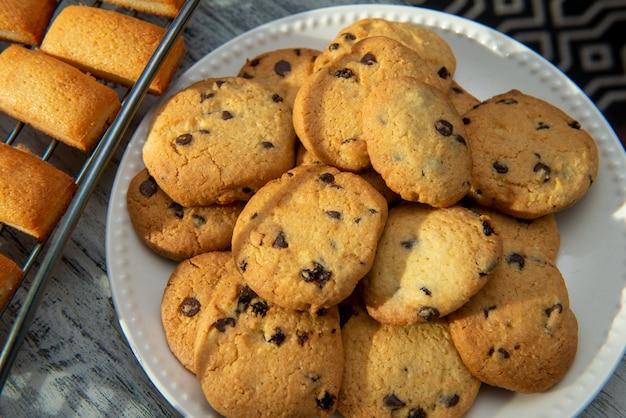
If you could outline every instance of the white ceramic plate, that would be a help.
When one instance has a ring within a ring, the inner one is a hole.
[[[169,88],[170,94],[198,80],[208,77],[235,75],[245,60],[268,50],[285,47],[310,47],[323,49],[341,28],[360,18],[375,17],[418,23],[437,30],[452,46],[458,61],[456,80],[480,100],[516,88],[551,102],[578,120],[597,142],[601,159],[599,175],[588,195],[573,208],[559,214],[557,219],[562,235],[562,246],[557,262],[567,282],[572,308],[578,317],[580,338],[578,354],[572,367],[562,382],[546,393],[529,395],[514,394],[484,385],[468,417],[571,416],[579,412],[596,396],[622,357],[626,339],[626,157],[617,137],[601,114],[581,90],[551,64],[528,48],[504,35],[468,20],[438,12],[403,6],[368,5],[335,7],[307,12],[269,23],[239,36],[213,51],[193,66]],[[152,113],[148,113],[135,133],[121,162],[111,195],[107,224],[107,264],[114,302],[123,331],[143,368],[166,399],[185,416],[212,416],[216,414],[206,403],[195,377],[184,369],[172,355],[166,343],[160,320],[160,303],[164,286],[175,265],[154,255],[135,235],[126,210],[125,197],[129,181],[143,167],[141,151]]]

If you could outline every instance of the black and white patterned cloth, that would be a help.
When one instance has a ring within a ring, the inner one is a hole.
[[[626,37],[624,30],[626,23],[626,0],[421,0],[407,0],[407,4],[444,11],[479,22],[511,36],[539,53],[558,67],[583,89],[621,136],[622,143],[626,148]]]

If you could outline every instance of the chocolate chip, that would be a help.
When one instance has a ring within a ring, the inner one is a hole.
[[[179,312],[183,315],[188,317],[192,317],[196,315],[200,311],[201,305],[199,301],[195,298],[191,297],[188,297],[184,299],[179,308]]]
[[[342,329],[344,325],[350,320],[352,316],[358,315],[358,312],[348,305],[347,305],[342,304],[338,306],[340,321],[340,326]]]
[[[352,41],[356,40],[356,36],[350,33],[343,33],[342,35],[345,40],[348,41]]]
[[[427,414],[425,410],[421,407],[416,407],[418,408],[412,408],[409,412],[407,418],[426,418]]]
[[[352,70],[351,70],[347,68],[343,68],[345,69],[340,69],[335,71],[335,77],[339,78],[343,78],[348,79],[352,78],[354,74],[353,74]]]
[[[470,118],[466,117],[463,117],[462,120],[463,124],[466,125],[470,124],[471,121]]]
[[[294,54],[295,52],[296,56],[301,56],[301,49],[297,48],[295,49],[294,50]]]
[[[440,317],[440,313],[437,308],[426,306],[422,306],[418,311],[418,317],[425,321],[432,321],[436,320]]]
[[[509,359],[510,357],[510,355],[508,351],[502,348],[499,348],[497,351],[500,355],[502,359]]]
[[[574,129],[581,129],[582,126],[581,125],[579,122],[574,120],[568,123],[568,126]]]
[[[330,173],[322,173],[318,178],[321,182],[326,183],[333,183],[335,180],[335,176]]]
[[[246,271],[247,267],[248,264],[246,260],[242,260],[238,266],[241,271],[244,272]]]
[[[550,129],[550,126],[545,123],[541,121],[539,121],[536,125],[536,130],[539,130]]]
[[[484,307],[482,310],[485,318],[488,318],[490,310],[491,311],[496,309],[496,305],[492,305],[488,307]]]
[[[383,405],[387,408],[394,410],[400,409],[406,405],[406,403],[397,397],[395,394],[392,393],[387,395],[383,398]]]
[[[255,78],[253,76],[249,74],[244,72],[241,76],[242,78],[251,80],[251,79]]]
[[[551,171],[550,167],[543,163],[539,162],[534,166],[533,171],[533,172],[538,173],[540,173],[544,183],[550,180],[551,172]]]
[[[506,99],[501,99],[496,103],[500,104],[511,105],[519,103],[517,101],[517,100],[510,98],[504,98]]]
[[[227,327],[229,326],[234,327],[236,323],[236,322],[235,318],[229,317],[224,317],[226,318],[221,318],[216,321],[213,325],[221,332],[225,332]]]
[[[437,120],[435,124],[435,128],[437,132],[443,136],[448,136],[452,135],[453,129],[453,127],[451,123],[445,120]]]
[[[467,145],[466,140],[460,135],[455,135],[454,137],[456,141],[464,145]]]
[[[234,118],[234,116],[231,112],[227,111],[223,111],[221,117],[224,120],[228,120]]]
[[[497,173],[502,174],[506,174],[508,171],[509,170],[507,165],[499,163],[498,161],[495,161],[492,166],[496,171]]]
[[[327,216],[331,218],[340,220],[342,219],[342,215],[341,212],[337,211],[330,210],[325,212]]]
[[[259,301],[250,305],[252,309],[253,315],[258,316],[265,317],[266,314],[269,309],[269,304],[265,301]]]
[[[484,220],[482,221],[483,231],[484,235],[489,236],[496,232],[494,230],[490,223],[486,220]]]
[[[203,92],[201,95],[201,103],[204,102],[204,101],[212,98],[215,97],[215,93],[210,91],[208,92]]]
[[[206,219],[202,216],[198,214],[193,214],[192,216],[192,220],[194,224],[194,226],[199,227],[200,227],[206,224]]]
[[[417,243],[418,240],[415,238],[411,238],[401,241],[401,243],[400,243],[403,248],[406,249],[410,250],[414,248]]]
[[[332,272],[324,269],[322,265],[316,262],[313,262],[313,269],[302,269],[300,272],[300,277],[306,282],[311,282],[316,283],[321,290],[325,285],[327,281],[331,278]]]
[[[429,289],[425,287],[421,287],[420,290],[426,294],[427,296],[431,296],[432,294],[432,293]]]
[[[297,341],[300,346],[304,345],[304,344],[309,338],[308,332],[299,330],[296,330]]]
[[[328,308],[322,308],[324,307],[320,308],[315,312],[317,316],[325,316],[328,312]]]
[[[157,190],[157,186],[156,182],[153,177],[149,177],[148,179],[144,181],[140,184],[139,189],[140,192],[144,197],[149,198],[153,196],[156,192]]]
[[[284,248],[288,248],[288,244],[285,233],[281,230],[276,237],[272,245],[273,248],[280,248],[280,249]]]
[[[517,270],[520,271],[522,270],[525,264],[525,259],[521,254],[515,253],[510,253],[509,255],[508,253],[506,260],[509,265],[513,264],[517,264]]]
[[[446,79],[451,75],[445,66],[439,69],[438,73],[437,73],[439,77],[443,79]]]
[[[248,187],[243,187],[242,190],[243,193],[248,194],[252,192],[252,189]]]
[[[375,214],[379,213],[377,209],[371,208],[370,208],[367,210],[371,213],[369,214]]]
[[[321,398],[316,398],[316,402],[318,407],[323,410],[328,410],[332,409],[333,405],[334,405],[336,400],[336,396],[329,393],[330,392],[325,392],[323,397]]]
[[[260,59],[258,58],[254,58],[250,63],[251,66],[254,67],[258,66],[260,62]]]
[[[184,217],[184,207],[181,205],[175,202],[173,202],[169,205],[168,209],[170,209],[174,211],[175,216],[181,219]]]
[[[288,62],[284,60],[280,60],[275,64],[274,69],[275,73],[283,78],[287,73],[291,72],[291,64]]]
[[[445,407],[450,408],[458,404],[458,403],[460,399],[459,395],[455,393],[456,394],[448,395],[441,395],[439,399],[439,403],[444,405]]]
[[[276,329],[275,327],[275,332],[270,338],[267,342],[273,343],[279,346],[283,343],[286,338],[285,334],[283,333],[281,329],[277,327]]]
[[[548,308],[544,311],[546,315],[546,316],[550,316],[555,311],[560,314],[562,312],[563,308],[561,304],[559,303],[557,303]]]
[[[259,296],[247,285],[240,288],[237,303],[237,313],[245,312],[250,305],[253,299]]]
[[[376,58],[373,54],[369,53],[367,53],[361,58],[360,63],[366,65],[370,66],[377,62]]]
[[[219,80],[217,81],[216,82],[216,86],[219,88],[223,87],[221,86],[226,83],[224,80]]]
[[[331,43],[328,48],[330,50],[328,51],[333,51],[338,49],[340,45],[338,44],[340,43]]]
[[[188,134],[183,134],[178,136],[175,141],[177,145],[187,145],[191,143],[193,138],[192,134],[186,133]]]
[[[457,94],[464,94],[463,88],[462,90],[461,88],[454,86],[452,86],[452,91]]]
[[[275,147],[273,143],[268,141],[261,141],[261,143],[260,144],[263,149],[270,149]]]
[[[283,100],[283,98],[278,94],[273,94],[272,97],[272,101],[276,103],[282,102]]]

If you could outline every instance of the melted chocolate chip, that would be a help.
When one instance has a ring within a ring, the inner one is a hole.
[[[274,69],[275,73],[283,78],[287,73],[291,72],[291,65],[288,61],[280,60],[275,64]]]
[[[437,73],[439,77],[443,79],[446,79],[451,75],[445,66],[439,69],[438,73]]]
[[[243,286],[239,291],[237,303],[237,313],[245,312],[250,305],[253,299],[257,297],[257,294],[248,286]]]
[[[181,205],[175,202],[173,202],[169,205],[168,209],[170,209],[174,211],[174,215],[179,218],[182,219],[184,216],[184,207]]]
[[[429,289],[425,287],[421,287],[420,289],[425,295],[430,296],[432,295],[432,293]]]
[[[413,408],[410,410],[407,418],[426,418],[427,414],[425,410],[421,407],[416,407],[418,408]]]
[[[345,69],[340,69],[335,71],[335,77],[339,78],[343,78],[348,79],[352,78],[354,74],[353,74],[352,70],[351,70],[347,68],[343,68]]]
[[[203,92],[201,95],[201,103],[204,102],[204,101],[212,98],[215,97],[215,94],[216,93],[208,91],[210,92]]]
[[[574,129],[580,129],[582,128],[581,124],[577,121],[576,122],[575,120],[569,123],[568,122],[568,126]]]
[[[255,316],[259,316],[264,317],[269,309],[269,304],[265,301],[260,301],[253,303],[250,305],[253,313]]]
[[[324,269],[322,265],[316,262],[313,262],[313,269],[302,269],[300,272],[300,277],[306,282],[311,282],[316,283],[321,290],[325,285],[327,281],[331,278],[332,272]]]
[[[148,179],[144,181],[140,184],[139,189],[140,192],[144,197],[149,198],[153,196],[156,192],[157,190],[157,186],[156,182],[153,177],[149,177]]]
[[[453,125],[449,122],[445,120],[438,120],[435,124],[435,128],[437,132],[443,136],[448,136],[452,135],[453,129]]]
[[[407,239],[400,242],[401,246],[405,249],[407,249],[409,250],[414,248],[417,243],[417,239],[415,238],[409,238],[411,239]]]
[[[283,98],[278,94],[273,94],[272,97],[272,101],[276,103],[282,102],[283,100]]]
[[[546,309],[545,309],[544,313],[545,311],[546,316],[552,316],[550,315],[554,312],[561,313],[563,309],[562,305],[559,303],[557,303]]]
[[[335,176],[330,173],[322,173],[318,178],[321,182],[331,184],[329,183],[333,183],[335,180]]]
[[[247,73],[243,73],[241,76],[242,78],[251,80],[251,79],[255,78],[253,76]]]
[[[235,318],[229,317],[224,317],[226,318],[221,318],[216,321],[213,325],[221,332],[225,332],[228,326],[233,327],[235,326],[236,322]]]
[[[550,129],[550,126],[547,124],[541,121],[540,121],[536,124],[536,128],[534,129],[539,130]]]
[[[341,328],[350,320],[352,316],[358,315],[358,312],[348,305],[344,305],[342,304],[338,306],[339,315],[340,319],[340,326]]]
[[[281,230],[276,237],[272,245],[273,248],[280,248],[280,249],[284,248],[288,248],[288,244],[285,233]]]
[[[254,67],[258,66],[260,62],[260,59],[256,58],[254,58],[250,63],[251,66]]]
[[[239,266],[240,271],[245,272],[248,264],[246,260],[242,260],[239,265],[238,268]]]
[[[228,120],[234,118],[234,115],[230,112],[225,110],[225,111],[222,112],[221,118],[224,120]]]
[[[377,63],[376,57],[372,54],[371,53],[367,53],[361,58],[360,62],[361,64],[370,66],[376,63]]]
[[[188,317],[192,317],[196,315],[200,311],[201,305],[199,301],[195,298],[191,297],[188,297],[184,299],[179,308],[179,312],[183,315]]]
[[[509,255],[508,253],[506,260],[507,264],[511,265],[512,264],[517,264],[517,270],[520,271],[522,270],[525,264],[525,259],[521,254],[517,253],[510,253]]]
[[[316,402],[318,407],[323,410],[328,410],[332,409],[333,405],[334,405],[336,400],[336,396],[329,393],[330,392],[325,392],[323,397],[321,398],[316,398]]]
[[[488,307],[484,307],[482,310],[485,318],[488,318],[490,310],[491,311],[496,309],[496,305],[492,305]]]
[[[489,222],[485,220],[482,221],[483,231],[484,235],[489,236],[496,232],[494,230],[493,228]]]
[[[455,393],[456,394],[448,395],[441,395],[439,399],[439,403],[444,405],[445,407],[450,408],[458,404],[458,403],[460,399],[459,395]]]
[[[466,140],[460,135],[455,135],[454,137],[456,141],[464,145],[467,145]]]
[[[392,393],[387,395],[383,398],[383,405],[387,408],[392,410],[396,410],[401,408],[405,406],[406,404],[405,402],[398,398],[395,394]]]
[[[216,82],[216,86],[219,88],[223,87],[221,86],[226,83],[224,80],[219,80],[217,81]]]
[[[274,148],[274,144],[272,142],[266,141],[261,141],[261,143],[260,144],[263,149],[269,149]]]
[[[177,145],[183,145],[181,146],[187,145],[191,143],[193,138],[192,134],[186,133],[188,134],[183,134],[178,136],[175,141]]]
[[[330,50],[328,51],[333,51],[338,49],[340,45],[338,44],[340,43],[331,43],[328,48]]]
[[[192,216],[192,220],[194,224],[195,227],[200,227],[206,224],[206,219],[202,216],[198,214],[193,214]]]
[[[508,351],[502,348],[499,348],[497,351],[500,355],[502,359],[509,359],[510,357],[510,355]]]
[[[496,171],[496,172],[500,174],[504,174],[508,173],[508,169],[509,170],[507,165],[499,163],[498,161],[495,161],[492,166]]]
[[[286,338],[285,334],[283,333],[281,329],[277,327],[276,329],[275,327],[275,332],[270,338],[267,342],[273,343],[279,346],[283,343]]]
[[[340,220],[342,219],[342,215],[341,212],[337,211],[330,210],[325,212],[327,216],[333,219],[337,219]]]
[[[418,314],[419,318],[425,321],[433,321],[439,318],[440,317],[440,313],[437,308],[427,306],[423,306],[418,310]]]
[[[296,330],[297,341],[300,346],[304,345],[304,344],[309,338],[308,332],[299,330]]]
[[[536,173],[540,173],[543,179],[544,183],[550,180],[551,175],[551,171],[550,167],[543,163],[539,162],[534,166],[533,171]]]
[[[466,125],[470,124],[471,121],[470,118],[466,117],[463,117],[462,120],[463,124]]]
[[[356,36],[351,33],[343,33],[342,35],[345,40],[348,41],[352,41],[356,40]]]

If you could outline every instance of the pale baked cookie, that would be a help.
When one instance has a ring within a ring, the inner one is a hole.
[[[483,289],[464,306],[449,316],[451,335],[463,361],[474,375],[487,384],[523,393],[531,393],[545,391],[563,378],[575,358],[578,340],[578,327],[576,318],[569,306],[569,298],[565,283],[559,270],[553,262],[535,254],[512,252],[506,247],[498,267]]]
[[[528,219],[516,218],[497,211],[492,208],[473,206],[470,209],[481,214],[489,216],[494,229],[502,240],[504,248],[518,252],[522,251],[537,254],[542,254],[554,262],[559,252],[560,244],[560,234],[556,217],[553,213],[534,219]]]
[[[596,177],[599,163],[597,147],[592,137],[572,118],[546,101],[527,95],[515,89],[493,97],[463,115],[469,144],[472,151],[473,166],[472,183],[469,195],[483,206],[490,206],[513,216],[532,219],[570,207],[584,196]]]
[[[482,382],[471,374],[463,363],[450,337],[448,325],[445,320],[402,326],[383,325],[372,319],[362,307],[353,303],[342,302],[339,307],[342,324],[342,335],[345,359],[343,383],[339,394],[338,409],[344,417],[460,417],[472,407]]]
[[[247,59],[245,64],[239,69],[238,76],[256,81],[267,86],[275,91],[283,97],[286,102],[292,106],[296,95],[300,87],[306,79],[313,71],[313,65],[320,51],[312,48],[286,48],[267,51],[251,59]]]
[[[168,196],[183,206],[206,206],[217,203],[225,204],[240,200],[246,200],[267,181],[278,177],[295,164],[295,136],[291,121],[291,110],[282,97],[256,82],[242,78],[225,77],[208,79],[197,82],[177,93],[159,107],[151,123],[143,149],[143,159],[148,170]]]
[[[453,51],[449,44],[433,30],[410,22],[400,22],[376,18],[364,18],[342,29],[323,51],[315,65],[316,70],[327,63],[348,52],[353,45],[366,37],[383,36],[396,40],[416,52],[441,79],[448,88],[456,69],[456,59]]]
[[[465,128],[461,119],[447,95],[442,91],[412,77],[399,77],[382,81],[369,95],[364,102],[362,115],[363,125],[363,137],[367,145],[367,150],[372,166],[382,177],[389,188],[399,194],[405,200],[421,202],[437,207],[451,206],[465,196],[470,187],[472,164],[472,155],[465,138]]]
[[[337,306],[315,312],[298,311],[279,307],[257,296],[242,280],[228,279],[219,283],[210,302],[199,323],[195,345],[195,361],[197,376],[204,394],[211,406],[222,415],[235,417],[328,417],[335,411],[343,370],[343,351]]]
[[[229,251],[221,251],[217,252],[209,252],[190,258],[179,263],[171,274],[164,290],[161,305],[161,319],[168,346],[176,358],[180,361],[183,366],[195,374],[194,358],[196,331],[199,319],[206,308],[216,286],[220,281],[233,276],[239,279],[240,275],[233,262],[232,255]]]
[[[160,189],[153,178],[144,168],[130,182],[126,197],[129,216],[132,224],[139,238],[153,251],[163,257],[177,261],[181,261],[202,253],[229,249],[231,242],[232,234],[236,220],[243,208],[245,202],[234,202],[230,204],[205,206],[185,207],[175,202]]]
[[[453,80],[449,91],[448,92],[448,96],[456,110],[461,115],[470,110],[477,105],[480,104],[480,100],[470,93],[464,88],[455,80]]]
[[[389,38],[379,36],[366,38],[352,46],[351,52],[327,64],[311,75],[301,87],[294,103],[293,122],[295,130],[302,143],[318,160],[346,171],[359,171],[369,168],[370,164],[365,142],[362,137],[362,127],[361,116],[365,99],[376,86],[385,79],[410,76],[437,86],[441,86],[441,80],[414,51]]]
[[[298,166],[263,187],[249,201],[237,220],[233,234],[232,249],[236,264],[251,288],[262,297],[280,306],[294,309],[315,311],[319,308],[332,306],[350,295],[358,282],[371,267],[379,238],[387,216],[387,203],[384,197],[366,181],[354,173],[342,172],[333,167],[317,164]]]
[[[390,209],[384,231],[379,241],[373,266],[363,280],[364,297],[369,314],[381,323],[400,325],[431,321],[441,318],[461,307],[487,283],[489,274],[495,269],[502,251],[502,242],[494,230],[489,218],[458,206],[439,209],[416,203],[407,203]]]

